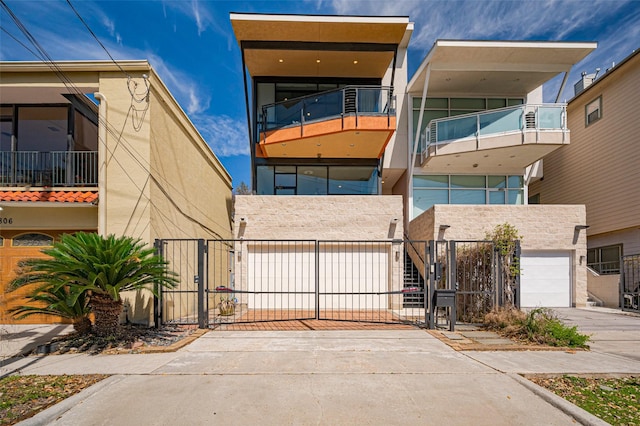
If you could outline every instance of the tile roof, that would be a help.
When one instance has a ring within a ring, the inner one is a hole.
[[[49,202],[72,203],[92,203],[98,200],[98,191],[0,191],[0,201],[9,202]]]

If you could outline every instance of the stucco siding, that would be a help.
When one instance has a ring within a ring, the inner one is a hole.
[[[150,135],[150,161],[151,169],[150,192],[152,203],[150,207],[151,233],[152,238],[220,238],[227,239],[231,237],[231,178],[207,145],[177,105],[161,87],[152,81],[150,120],[152,124]]]
[[[131,96],[127,87],[127,78],[121,72],[106,72],[100,74],[99,92],[106,96],[107,116],[102,118],[99,124],[108,126],[106,141],[107,149],[107,159],[99,159],[99,162],[106,161],[107,168],[106,189],[106,199],[99,200],[100,208],[106,210],[106,225],[105,234],[130,235],[151,243],[149,224],[150,213],[150,195],[148,166],[149,162],[149,139],[151,124],[148,115],[144,118],[130,110],[132,103]],[[142,72],[131,74],[136,81],[142,81]],[[136,129],[132,128],[135,121]],[[136,104],[136,108],[143,107]],[[99,145],[105,142],[99,141]]]

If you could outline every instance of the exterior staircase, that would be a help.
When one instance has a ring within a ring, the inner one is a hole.
[[[406,290],[415,289],[419,289],[420,293],[410,292],[404,294],[403,307],[406,308],[425,308],[424,297],[425,281],[417,266],[414,263],[407,251],[405,246],[404,257],[404,265],[403,288]]]

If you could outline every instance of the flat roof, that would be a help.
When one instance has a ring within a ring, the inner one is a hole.
[[[424,85],[427,68],[431,69],[427,92],[432,95],[462,95],[466,96],[498,94],[520,96],[533,90],[560,73],[569,71],[574,64],[582,60],[598,46],[596,42],[515,41],[451,40],[437,40],[410,81],[407,88],[408,92],[422,92]]]
[[[413,29],[413,25],[406,16],[399,17],[300,15],[244,14],[231,13],[230,17],[235,36],[243,52],[246,66],[253,77],[270,76],[325,77],[382,78],[393,58],[395,50],[400,46],[406,47]]]

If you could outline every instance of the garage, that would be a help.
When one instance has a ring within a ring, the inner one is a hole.
[[[521,307],[570,307],[572,303],[572,271],[571,252],[567,251],[523,251],[521,257]]]

